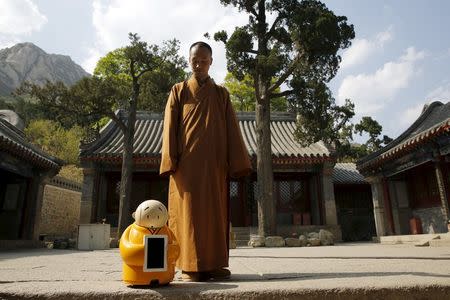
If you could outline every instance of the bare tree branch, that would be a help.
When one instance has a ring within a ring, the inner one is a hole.
[[[112,111],[107,113],[108,117],[110,117],[119,127],[124,134],[127,129],[127,125]]]
[[[269,87],[268,92],[271,93],[276,89],[292,74],[300,60],[301,56],[301,54],[298,54],[295,58],[290,64],[287,68],[284,74],[280,76],[276,82],[272,85]]]
[[[274,33],[274,31],[276,27],[278,22],[282,20],[282,19],[279,14],[273,23],[267,34],[268,34],[269,37],[272,37]]]
[[[247,11],[256,17],[258,17],[258,14],[256,10],[252,7],[253,8],[251,8]]]
[[[274,98],[282,97],[290,95],[294,93],[296,91],[292,90],[288,90],[278,93],[271,93],[269,94],[269,98],[273,99]]]

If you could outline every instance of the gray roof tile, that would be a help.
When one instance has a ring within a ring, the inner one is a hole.
[[[336,164],[333,170],[333,182],[336,184],[368,184],[368,183],[364,178],[358,171],[356,168],[356,164],[354,163],[336,163]]]
[[[369,170],[370,168],[388,160],[394,159],[398,156],[413,150],[416,145],[424,143],[437,136],[450,134],[450,101],[445,104],[439,102],[434,102],[425,106],[421,114],[415,122],[397,138],[381,149],[363,158],[357,162],[357,168],[360,170]]]
[[[295,116],[287,113],[272,113],[271,120],[271,126],[272,152],[274,157],[281,158],[326,158],[330,156],[330,151],[323,142],[317,142],[307,147],[303,147],[294,140],[295,120]],[[137,114],[137,119],[135,127],[134,154],[135,157],[159,157],[161,152],[163,121],[162,115],[140,111]],[[88,158],[95,159],[119,157],[123,150],[122,144],[123,136],[119,128],[114,122],[110,121],[101,131],[100,136],[97,140],[81,146],[80,157],[84,159]],[[256,152],[255,113],[249,112],[237,112],[238,123],[243,136],[244,142],[250,156],[255,156]],[[123,112],[119,111],[118,114],[123,117]]]
[[[0,117],[0,150],[8,152],[12,155],[20,158],[33,164],[34,165],[44,169],[52,169],[59,170],[64,162],[59,159],[54,157],[46,153],[36,146],[30,143],[26,138],[23,132],[8,122],[8,121]]]

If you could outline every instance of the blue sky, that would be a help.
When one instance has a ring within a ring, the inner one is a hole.
[[[348,16],[348,22],[355,26],[356,37],[351,47],[341,53],[343,60],[337,76],[329,83],[338,104],[349,98],[356,104],[355,123],[361,116],[369,115],[378,120],[383,127],[383,133],[395,138],[417,118],[425,104],[437,100],[448,102],[450,98],[450,1],[442,0],[425,1],[421,0],[372,1],[366,0],[323,1],[335,14]],[[72,0],[0,0],[0,48],[8,47],[20,42],[33,42],[47,52],[67,55],[91,73],[97,60],[111,50],[126,45],[128,32],[137,32],[143,39],[151,44],[159,44],[165,40],[175,38],[180,39],[182,53],[187,54],[188,47],[194,41],[201,40],[205,32],[213,33],[221,29],[231,32],[234,27],[246,23],[247,15],[239,14],[235,8],[221,6],[218,0]],[[214,63],[210,73],[220,83],[226,74],[226,66],[224,50],[222,44],[211,42],[214,50]]]

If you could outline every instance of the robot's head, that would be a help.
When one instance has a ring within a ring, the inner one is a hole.
[[[136,210],[132,215],[135,220],[135,223],[140,226],[153,229],[160,228],[166,225],[168,218],[168,213],[166,207],[160,202],[156,200],[146,200],[139,205]]]

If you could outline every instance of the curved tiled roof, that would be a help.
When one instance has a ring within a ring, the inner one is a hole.
[[[360,174],[356,168],[356,164],[354,163],[336,163],[333,170],[333,183],[336,184],[368,184],[368,183],[364,178],[364,176]]]
[[[450,101],[445,104],[439,102],[434,102],[426,106],[425,106],[422,113],[414,123],[403,133],[397,138],[383,148],[363,158],[356,163],[359,170],[368,170],[382,163],[396,158],[414,150],[417,147],[439,136],[447,135],[450,144]]]
[[[295,115],[287,113],[272,113],[271,118],[271,131],[272,149],[273,157],[281,159],[285,158],[313,160],[327,159],[330,155],[330,151],[323,142],[317,142],[307,147],[303,147],[294,140],[295,120]],[[134,158],[159,158],[161,153],[162,140],[163,118],[161,114],[149,113],[141,111],[137,113],[137,118],[135,128],[134,151]],[[79,158],[91,160],[116,159],[121,158],[121,154],[123,150],[123,136],[119,128],[114,122],[110,121],[102,130],[98,139],[88,144],[82,145]],[[256,156],[256,136],[255,129],[256,125],[254,112],[238,112],[237,116],[244,141],[250,156]],[[120,111],[118,113],[119,117],[124,117],[124,112]]]
[[[59,170],[64,162],[47,154],[34,145],[27,141],[22,131],[21,131],[2,118],[0,118],[0,150],[10,153],[12,156],[17,157],[34,165],[42,169],[50,169]]]

